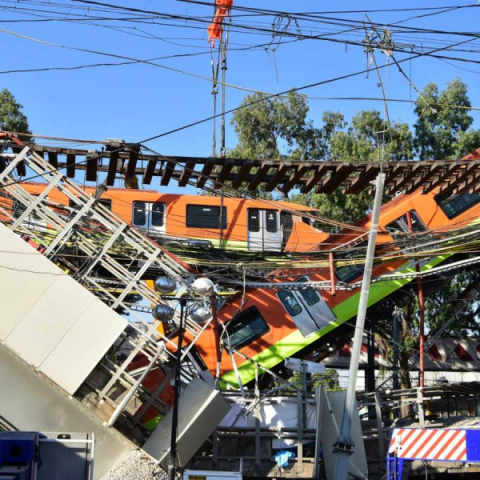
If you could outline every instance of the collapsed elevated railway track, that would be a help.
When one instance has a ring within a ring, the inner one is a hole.
[[[169,302],[147,285],[146,281],[165,274],[174,277],[180,286],[176,296],[180,299],[198,273],[209,275],[216,280],[218,288],[232,294],[218,299],[221,348],[219,353],[215,329],[210,320],[202,327],[188,318],[186,322],[186,347],[182,354],[182,383],[187,384],[196,377],[217,381],[224,388],[243,388],[250,382],[258,380],[259,372],[268,372],[281,382],[275,370],[285,359],[302,353],[345,324],[356,312],[365,245],[365,233],[371,226],[368,217],[350,228],[345,227],[328,234],[303,221],[302,212],[297,210],[299,230],[315,232],[320,240],[315,251],[285,251],[286,243],[277,242],[274,254],[266,249],[249,251],[248,243],[242,252],[232,249],[188,243],[188,238],[148,237],[148,229],[138,230],[130,202],[125,219],[105,206],[105,191],[80,187],[71,177],[71,167],[58,159],[62,156],[82,156],[81,152],[52,151],[46,158],[38,153],[40,146],[26,145],[5,133],[0,168],[0,213],[2,224],[36,249],[33,253],[61,269],[54,274],[68,276],[113,310],[131,320],[108,350],[101,354],[86,376],[62,387],[108,422],[114,412],[119,412],[118,420],[113,420],[117,430],[140,445],[149,437],[150,420],[156,421],[169,411],[165,395],[171,374],[178,337],[178,314],[173,320],[168,331],[161,331],[148,319],[152,305]],[[396,198],[382,209],[375,280],[380,286],[371,297],[371,306],[381,302],[415,278],[456,272],[476,266],[479,240],[480,200],[473,183],[460,193],[443,170],[444,177],[432,176],[438,184],[430,191],[418,188],[411,194]],[[344,168],[336,178],[340,166],[331,163],[323,180],[318,173],[305,171],[305,182],[329,182],[330,188],[345,188],[352,179]],[[285,182],[285,175],[295,175],[295,185],[302,187],[302,177],[285,166],[275,173],[276,166],[254,164],[263,173],[267,188],[278,188],[273,179]],[[242,182],[229,174],[245,174],[249,167],[234,165],[221,178],[223,166],[213,164],[211,182],[225,187]],[[134,155],[128,148],[119,159],[124,163],[115,173],[128,181],[138,174]],[[152,387],[139,384],[137,375],[149,366],[158,374]],[[75,163],[101,173],[102,163],[88,151],[86,164],[75,157]],[[467,159],[457,162],[461,178],[467,181],[476,167]],[[234,219],[231,210],[226,212],[225,221],[234,228],[239,221],[249,236],[249,217]],[[394,174],[392,182],[400,190],[419,179],[413,175],[402,184]],[[272,202],[254,212],[280,211],[282,202]],[[416,231],[410,232],[405,220],[407,213],[414,217]],[[43,181],[33,189],[25,179],[33,176]],[[188,222],[188,210],[175,218],[177,223]],[[191,183],[193,174],[179,178],[179,183]],[[358,179],[363,175],[360,166],[350,172]],[[43,272],[25,269],[25,275],[39,275]],[[167,205],[162,212],[168,223],[170,211]],[[390,172],[394,165],[377,166]],[[201,177],[206,164],[199,161]],[[279,214],[275,227],[281,234]],[[164,182],[166,169],[158,172]],[[208,198],[201,205],[209,207]],[[126,394],[129,402],[121,403]],[[61,171],[67,165],[67,176]],[[66,198],[60,202],[57,193]],[[461,195],[464,203],[455,200]],[[92,171],[86,177],[93,180]],[[247,216],[248,210],[238,210]]]
[[[256,192],[260,184],[267,191],[278,190],[287,195],[293,188],[300,188],[301,193],[315,192],[330,194],[339,188],[346,193],[355,195],[372,188],[372,181],[381,170],[386,173],[386,193],[391,196],[401,193],[408,194],[421,188],[425,194],[439,188],[441,194],[458,194],[468,191],[476,194],[479,190],[480,160],[475,153],[461,159],[449,160],[365,162],[360,159],[354,162],[319,160],[310,161],[288,160],[271,160],[265,161],[250,159],[169,156],[141,153],[141,145],[108,140],[98,149],[84,149],[47,146],[31,144],[36,153],[45,158],[55,168],[65,170],[67,177],[74,178],[77,171],[85,172],[86,181],[97,182],[100,173],[106,173],[106,184],[112,187],[118,175],[129,184],[138,175],[144,185],[151,185],[154,178],[159,178],[159,187],[168,187],[173,180],[182,188],[190,184],[202,189],[208,182],[217,187],[241,188],[245,191]],[[17,149],[17,144],[6,139],[4,145]],[[24,176],[26,170],[19,164],[17,173]]]

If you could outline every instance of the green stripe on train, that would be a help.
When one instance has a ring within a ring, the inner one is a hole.
[[[344,323],[354,317],[357,313],[360,295],[359,291],[346,300],[332,309],[337,318],[337,320],[326,327],[306,338],[298,330],[286,337],[267,349],[252,358],[256,363],[268,369],[273,367]],[[371,306],[411,281],[411,279],[398,279],[372,284],[371,286],[368,305]],[[247,383],[255,378],[255,363],[246,361],[236,368],[243,384]],[[437,257],[426,264],[420,269],[423,271],[429,270],[451,256],[451,254]],[[225,382],[237,388],[239,387],[235,372],[233,370],[223,375],[222,378]],[[404,268],[400,273],[415,273],[415,266]]]
[[[222,247],[223,248],[231,249],[236,250],[248,250],[248,241],[243,241],[224,239],[220,242],[220,238],[214,238],[198,237],[190,236],[184,238],[187,240],[200,240],[207,241],[211,243],[213,247],[218,248]]]

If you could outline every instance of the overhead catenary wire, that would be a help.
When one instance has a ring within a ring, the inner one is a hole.
[[[109,8],[124,10],[131,12],[140,12],[162,16],[177,20],[187,20],[200,21],[206,23],[206,22],[211,23],[207,20],[201,19],[197,17],[185,16],[145,10],[129,7],[125,7],[99,2],[92,2],[85,0],[75,0],[91,5],[98,5],[105,6]],[[460,35],[471,35],[475,36],[477,34],[470,32],[448,32]],[[440,34],[446,32],[435,30],[429,30],[423,29],[422,32],[428,32]],[[378,26],[391,26],[391,24],[375,24]],[[360,30],[363,26],[356,26],[355,29]],[[267,29],[267,33],[272,33],[272,31]],[[339,40],[341,44],[345,41],[342,41]],[[418,29],[414,29],[412,30],[418,31]],[[288,32],[284,34],[288,35]],[[337,41],[333,39],[329,40]],[[279,32],[274,32],[277,34]]]
[[[325,35],[338,35],[344,33],[355,34],[362,28],[356,27],[348,30],[342,31],[334,31],[330,34]],[[48,21],[57,20],[61,21],[62,20],[68,21],[71,19],[59,18],[52,18],[48,17],[45,19],[40,20],[43,21]],[[23,10],[17,6],[19,5],[15,3],[15,7],[12,7],[12,11],[19,14],[19,10]],[[295,39],[291,42],[287,42],[283,41],[276,42],[276,44],[280,43],[280,44],[296,42],[300,39]],[[82,20],[86,20],[85,13],[83,15],[79,15],[78,21]],[[118,20],[127,21],[134,21],[133,19],[125,18],[122,17]],[[104,17],[103,20],[110,20],[118,17]],[[164,38],[157,38],[157,36],[153,35],[154,38],[164,41],[169,41]],[[100,25],[89,23],[89,25],[99,26],[104,27],[104,25]],[[183,27],[183,24],[177,24],[177,27]],[[173,43],[179,46],[184,46],[181,44]],[[135,25],[139,22],[135,19]],[[256,48],[254,45],[250,48]],[[25,3],[33,3],[31,2],[22,2]],[[266,46],[269,44],[265,44],[262,46]],[[153,18],[152,16],[147,18]],[[159,25],[156,22],[155,25]],[[459,51],[456,48],[455,51]],[[106,27],[109,28],[114,28],[112,27]],[[130,32],[124,32],[127,33],[132,33]],[[202,28],[201,26],[197,28]],[[422,41],[422,46],[424,43]],[[196,48],[201,48],[200,46]],[[206,51],[202,53],[207,53]],[[311,27],[308,28],[311,30]]]
[[[332,82],[355,76],[366,72],[364,69],[363,71],[354,73],[315,83],[299,87],[275,94],[270,95],[264,98],[249,103],[249,104],[234,108],[227,111],[225,113],[231,113],[241,108],[245,108],[252,105],[266,100],[266,99],[286,94],[291,91],[299,91]],[[140,143],[148,142],[153,140],[185,129],[213,119],[220,115],[212,116],[166,132],[147,138]],[[420,56],[426,55],[426,53],[411,55],[413,56],[400,60],[399,62],[407,61]],[[457,45],[470,42],[473,39],[468,39],[457,43]],[[439,51],[449,48],[447,47],[442,47],[433,51]],[[40,41],[40,43],[44,43],[49,44],[49,42]],[[19,36],[29,38],[20,34]],[[432,52],[428,52],[429,56]],[[76,46],[71,48],[76,49]],[[379,66],[378,69],[383,67]],[[33,40],[37,42],[37,39]]]
[[[160,12],[155,12],[155,14],[172,18],[176,20],[180,20],[178,19],[183,18],[186,20],[194,18],[193,19],[197,18],[195,17],[179,17],[178,15],[174,15],[164,14]],[[358,30],[360,29],[359,27],[355,27],[354,30]],[[95,7],[90,6],[89,9]],[[116,8],[118,8],[118,6],[113,6]],[[381,24],[384,25],[388,25],[386,24]],[[394,23],[398,23],[400,22],[396,22]],[[463,33],[465,32],[461,32],[459,33]],[[36,2],[31,2],[34,3]],[[108,6],[107,9],[108,11]],[[134,9],[137,10],[139,9]]]

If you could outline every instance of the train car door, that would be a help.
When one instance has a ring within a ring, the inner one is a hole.
[[[282,251],[282,231],[280,227],[280,219],[279,212],[274,210],[258,209],[248,209],[248,249],[251,251]]]
[[[165,234],[165,203],[151,202],[135,201],[133,204],[133,208],[132,225],[143,229],[152,230],[161,234]]]
[[[277,296],[285,308],[304,337],[306,337],[325,327],[337,318],[320,294],[311,287],[307,287],[296,291],[290,290],[279,290]],[[297,281],[302,283],[310,281],[308,277],[302,277]]]
[[[317,325],[318,329],[322,329],[337,318],[318,291],[311,287],[307,287],[304,289],[300,289],[295,292],[306,309],[311,315],[314,321]],[[310,281],[309,277],[305,276],[297,280],[297,282],[304,283]]]
[[[285,289],[282,289],[277,292],[277,296],[303,336],[306,337],[316,332],[319,328],[308,311],[302,305],[299,300],[298,297],[294,291]]]

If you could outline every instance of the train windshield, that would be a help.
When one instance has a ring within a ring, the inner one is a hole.
[[[269,327],[257,308],[254,306],[236,316],[228,323],[226,328],[228,335],[226,339],[228,348],[233,349],[239,348],[247,345],[259,338],[269,331]]]
[[[476,204],[480,202],[480,193],[473,193],[465,192],[458,195],[452,195],[445,197],[439,196],[435,197],[435,200],[447,217],[451,219],[459,215],[467,210]]]
[[[318,294],[315,290],[315,289],[310,286],[299,290],[299,291],[306,303],[310,306],[312,306],[316,304],[320,301],[320,298]],[[310,282],[308,277],[303,277],[297,280],[300,283]]]
[[[278,290],[278,296],[287,311],[292,318],[298,315],[302,312],[302,308],[291,291],[287,290]]]
[[[410,232],[410,229],[407,215],[406,213],[393,222],[386,226],[387,230],[394,238],[396,234],[402,233],[406,233]],[[426,228],[420,219],[417,213],[413,209],[410,213],[412,225],[412,229],[414,233],[426,231]]]

